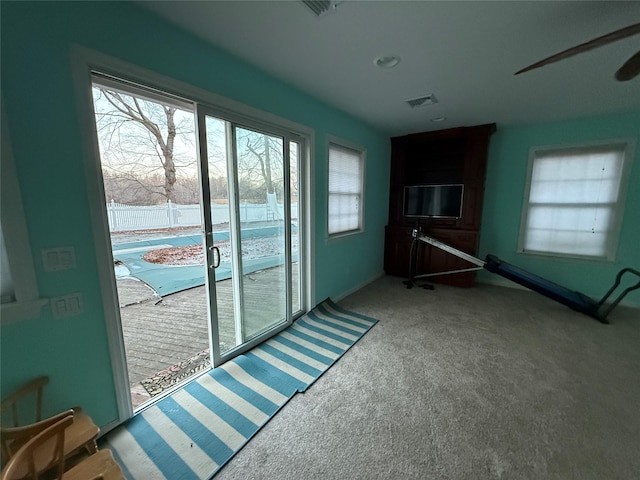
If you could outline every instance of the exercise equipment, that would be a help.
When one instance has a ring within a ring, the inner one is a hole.
[[[414,279],[479,270],[484,269],[490,272],[501,276],[597,320],[603,323],[609,323],[607,317],[611,312],[629,292],[640,288],[640,272],[631,268],[624,268],[619,271],[612,286],[601,299],[597,301],[582,293],[565,287],[504,261],[495,256],[490,254],[486,256],[486,260],[482,260],[426,235],[422,234],[419,229],[414,231],[414,242],[421,241],[443,250],[471,263],[476,266],[470,268],[412,276],[411,283]],[[609,302],[611,295],[618,289],[625,274],[635,275],[639,281],[622,290],[615,299]]]

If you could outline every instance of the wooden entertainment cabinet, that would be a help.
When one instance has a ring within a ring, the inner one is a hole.
[[[496,130],[495,123],[471,127],[464,127],[414,134],[392,138],[389,215],[389,222],[385,229],[384,269],[387,274],[409,278],[410,274],[412,231],[418,222],[424,233],[471,255],[477,255],[481,220],[488,146],[490,137]],[[404,187],[410,185],[443,185],[447,184],[464,184],[461,218],[407,218],[403,216],[403,197]],[[468,268],[472,265],[450,254],[423,242],[416,242],[417,253],[415,275]],[[474,283],[475,271],[428,278],[432,281],[458,286],[469,287]]]

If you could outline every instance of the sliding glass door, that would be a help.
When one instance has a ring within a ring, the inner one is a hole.
[[[115,332],[113,342],[118,345],[112,357],[120,378],[118,395],[138,411],[198,374],[248,349],[287,326],[304,309],[303,295],[302,218],[301,163],[306,139],[269,124],[259,124],[150,87],[94,72],[92,79],[93,109],[99,154],[98,166],[104,191],[99,202],[104,213],[104,226],[109,228],[110,266],[113,275]]]
[[[229,357],[252,346],[291,322],[300,309],[301,276],[299,270],[297,194],[299,190],[298,163],[301,142],[273,129],[250,127],[224,119],[204,107],[198,107],[198,114],[200,149],[200,172],[202,180],[204,224],[208,271],[207,285],[213,321],[213,364],[219,364]]]

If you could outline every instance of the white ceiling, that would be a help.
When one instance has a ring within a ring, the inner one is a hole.
[[[317,17],[298,0],[284,1],[156,1],[139,3],[168,20],[301,90],[360,119],[391,136],[430,130],[495,122],[500,126],[546,122],[612,112],[640,109],[640,77],[627,82],[617,82],[613,73],[640,48],[640,34],[546,67],[516,76],[515,71],[562,50],[640,21],[640,2],[520,2],[342,1],[332,13]],[[385,71],[374,65],[373,59],[380,54],[395,54],[401,57],[400,65]],[[404,101],[431,93],[436,96],[438,104],[411,109]],[[446,121],[437,124],[430,120],[436,117],[446,117]]]

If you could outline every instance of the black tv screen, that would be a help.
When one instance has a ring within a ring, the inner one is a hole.
[[[462,211],[463,185],[459,184],[452,184],[448,185],[430,185],[404,186],[404,203],[403,212],[405,217],[426,217],[449,218],[460,218]]]

